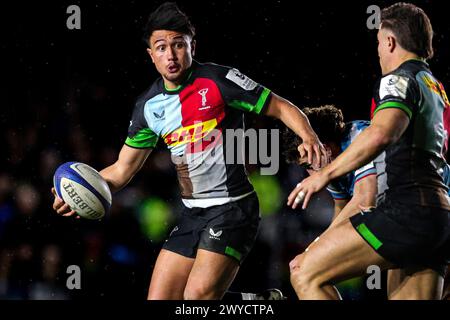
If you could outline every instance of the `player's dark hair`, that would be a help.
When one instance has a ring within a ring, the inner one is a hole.
[[[172,2],[165,2],[150,14],[144,30],[143,41],[150,47],[149,39],[155,30],[167,30],[174,31],[189,35],[194,38],[195,34],[195,29],[186,14],[181,11],[178,7],[176,3]]]
[[[332,105],[325,105],[319,107],[301,109],[308,118],[311,126],[318,136],[322,143],[329,143],[333,142],[339,145],[341,142],[345,128],[344,118],[341,110]],[[291,130],[287,128],[283,133],[284,153],[285,158],[288,163],[298,163],[299,155],[297,148],[301,143],[301,138]]]
[[[383,9],[381,13],[381,28],[385,28],[391,30],[395,35],[400,46],[406,50],[415,53],[420,57],[426,59],[432,58],[433,54],[432,40],[433,38],[433,31],[431,23],[425,12],[420,8],[412,4],[400,2]]]

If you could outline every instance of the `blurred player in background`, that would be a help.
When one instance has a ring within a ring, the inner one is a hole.
[[[399,3],[382,10],[381,26],[377,36],[382,77],[375,87],[375,110],[371,124],[353,142],[348,148],[329,165],[301,182],[288,197],[288,204],[295,208],[303,197],[302,207],[306,208],[312,194],[324,188],[329,182],[370,162],[385,150],[385,163],[386,185],[379,191],[382,195],[376,208],[370,211],[363,211],[327,230],[310,246],[308,251],[296,257],[291,263],[291,283],[300,299],[339,299],[339,294],[332,285],[338,281],[365,274],[368,266],[375,265],[383,269],[397,269],[390,282],[391,299],[440,299],[442,295],[443,281],[449,256],[448,245],[450,238],[450,208],[446,187],[439,172],[446,166],[444,155],[446,139],[444,119],[450,105],[442,85],[433,76],[425,60],[433,56],[432,41],[433,32],[429,19],[421,9],[411,4]]]
[[[253,188],[248,179],[244,165],[228,158],[229,149],[234,147],[233,141],[228,141],[225,130],[244,130],[243,114],[247,112],[270,116],[280,120],[302,138],[302,143],[299,147],[302,156],[306,156],[309,162],[318,165],[326,153],[317,136],[310,126],[306,116],[295,106],[249,78],[235,69],[210,63],[203,64],[193,60],[196,46],[195,30],[188,18],[174,3],[164,3],[151,14],[146,25],[144,39],[148,46],[147,52],[161,76],[137,100],[128,131],[128,136],[116,162],[112,165],[102,170],[101,174],[114,192],[124,187],[140,169],[161,137],[172,154],[172,160],[176,165],[184,209],[177,224],[164,244],[155,264],[149,288],[148,299],[220,299],[231,284],[255,240],[260,219],[258,200]],[[59,214],[70,216],[76,214],[60,199],[55,197],[54,208]],[[234,155],[242,150],[232,150]]]
[[[327,187],[334,200],[335,207],[333,221],[330,227],[360,211],[361,207],[368,208],[375,206],[377,190],[377,172],[373,160],[366,165],[339,178],[330,182]],[[370,121],[358,120],[345,123],[342,111],[334,106],[328,105],[319,107],[313,108],[305,108],[301,110],[307,115],[311,125],[323,143],[330,155],[330,159],[334,159],[348,147],[352,142],[363,130],[369,126]],[[286,160],[290,163],[295,163],[306,167],[308,172],[312,174],[314,170],[309,166],[305,157],[300,157],[297,148],[300,142],[299,137],[294,134],[291,130],[287,129],[284,135],[284,139]]]

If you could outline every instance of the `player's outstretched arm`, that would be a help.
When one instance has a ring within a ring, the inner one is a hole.
[[[325,187],[330,181],[359,168],[376,158],[386,147],[395,142],[402,136],[409,124],[409,118],[403,110],[391,108],[378,111],[372,120],[372,124],[356,137],[356,138],[346,150],[342,153],[331,163],[326,167],[299,183],[289,196],[287,205],[294,209],[298,206],[300,202],[303,202],[302,208],[305,209],[312,195]],[[296,201],[298,195],[301,195],[302,201]]]
[[[327,154],[325,149],[311,126],[307,117],[300,109],[287,100],[273,93],[272,92],[272,97],[265,111],[265,115],[271,116],[280,120],[288,127],[296,133],[302,139],[303,143],[299,146],[299,150],[301,157],[307,156],[309,163],[319,167],[326,164],[321,162],[327,162]]]
[[[101,176],[106,180],[110,188],[111,192],[116,192],[121,189],[128,184],[133,177],[141,168],[150,154],[153,149],[142,149],[134,148],[124,145],[121,150],[118,158],[116,162],[110,166],[100,171]]]
[[[124,145],[121,150],[118,158],[116,162],[110,166],[100,171],[101,176],[107,181],[110,189],[113,193],[116,192],[128,184],[132,178],[144,164],[152,149],[140,149],[132,148],[126,145]],[[54,197],[53,209],[59,214],[63,216],[71,216],[76,215],[76,212],[70,209],[69,205],[65,203],[62,199],[58,197],[54,188],[52,188],[52,192],[55,198]]]

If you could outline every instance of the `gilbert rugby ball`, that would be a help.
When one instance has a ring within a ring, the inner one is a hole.
[[[68,204],[72,210],[76,211],[78,215],[88,219],[100,219],[109,211],[112,200],[111,192],[107,183],[95,169],[83,163],[77,162],[66,162],[57,168],[53,178],[54,187],[58,196]]]

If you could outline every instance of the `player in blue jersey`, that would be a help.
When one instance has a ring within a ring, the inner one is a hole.
[[[361,207],[368,208],[375,206],[377,190],[377,172],[374,161],[366,165],[339,178],[330,182],[327,187],[334,200],[335,207],[333,221],[330,227],[360,211]],[[330,159],[334,159],[340,155],[363,130],[369,126],[369,121],[358,120],[345,123],[342,111],[334,106],[330,105],[326,105],[321,107],[301,109],[307,116],[313,128],[323,143],[330,155]],[[291,130],[287,129],[284,135],[284,145],[286,160],[290,163],[295,163],[300,165],[306,167],[309,173],[315,172],[308,164],[306,158],[299,157],[298,148],[299,139]]]
[[[338,281],[365,274],[368,267],[374,265],[382,269],[399,270],[390,289],[392,299],[440,299],[442,295],[443,281],[449,257],[450,225],[450,206],[446,187],[439,170],[445,166],[444,151],[446,140],[444,119],[450,105],[442,85],[433,76],[426,61],[433,54],[432,43],[433,32],[429,19],[421,9],[411,4],[398,3],[382,10],[381,26],[377,36],[382,77],[374,88],[375,109],[371,124],[354,140],[352,144],[331,163],[301,182],[288,197],[288,204],[295,208],[303,200],[302,206],[306,208],[312,195],[326,186],[331,181],[367,164],[385,150],[385,165],[381,172],[386,176],[384,188],[378,191],[382,193],[375,209],[359,213],[329,229],[321,235],[320,239],[311,245],[308,251],[296,257],[291,263],[291,282],[299,299],[338,299],[340,295],[332,285]]]
[[[146,25],[144,39],[148,46],[147,52],[161,76],[137,99],[131,119],[128,134],[117,161],[100,172],[113,192],[123,188],[140,169],[160,138],[165,143],[170,151],[177,170],[182,200],[184,207],[177,224],[170,234],[158,256],[151,278],[147,299],[220,299],[231,284],[255,240],[260,220],[258,200],[243,164],[227,157],[231,148],[233,155],[243,150],[234,150],[233,142],[224,133],[230,130],[240,134],[243,139],[244,113],[249,112],[270,116],[280,120],[302,138],[300,153],[308,157],[308,161],[319,164],[326,153],[304,114],[295,106],[233,68],[209,63],[200,63],[193,60],[196,46],[195,30],[188,18],[174,3],[164,3],[151,14]],[[75,214],[61,199],[56,198],[53,207],[59,214],[70,216]]]

